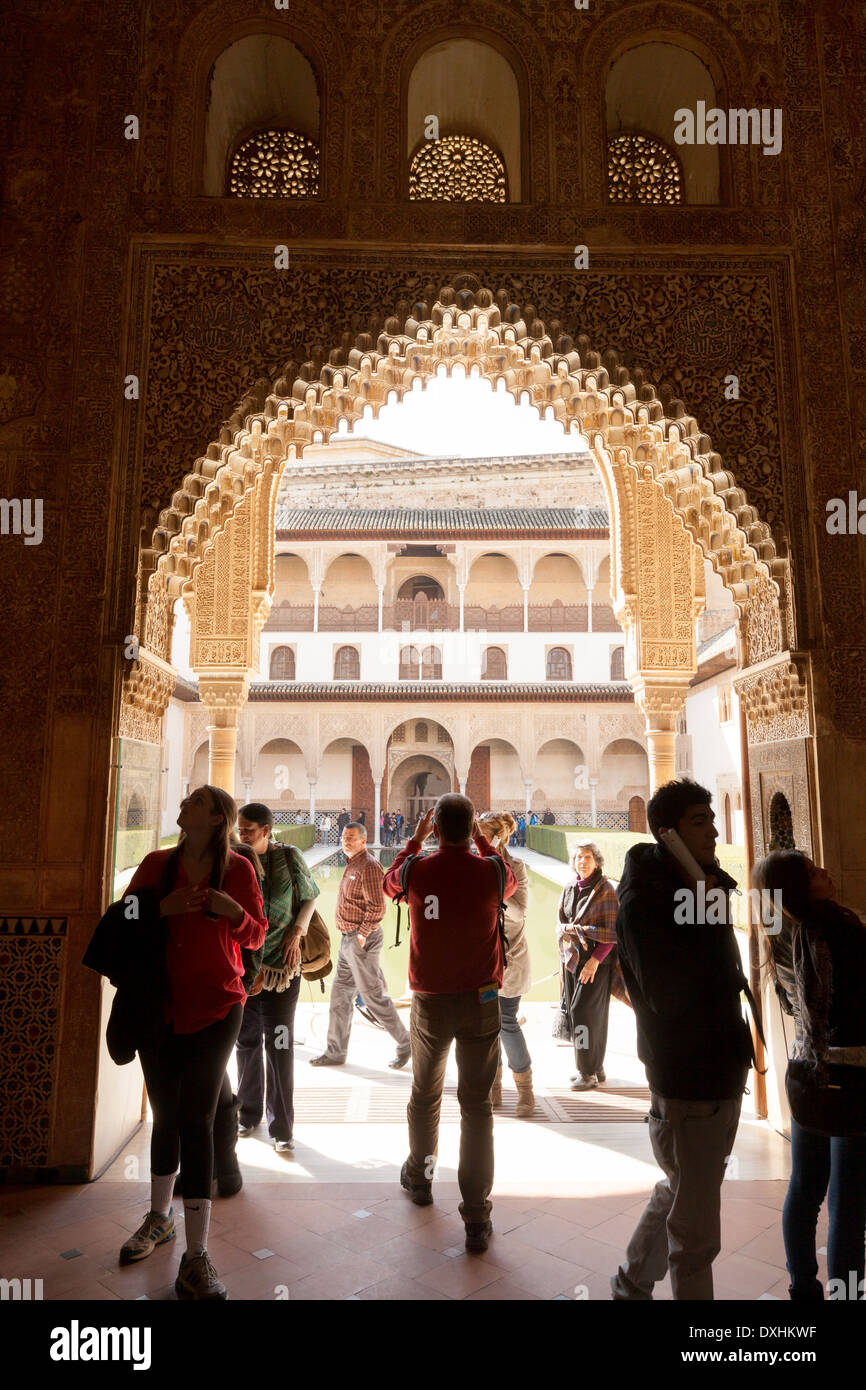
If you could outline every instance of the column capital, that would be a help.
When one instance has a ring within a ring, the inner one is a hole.
[[[200,699],[207,709],[213,723],[217,725],[237,724],[239,713],[247,702],[250,678],[249,672],[242,675],[218,675],[196,667],[196,674],[198,678]]]
[[[646,719],[648,730],[674,732],[677,718],[686,700],[690,683],[690,676],[686,675],[680,678],[657,678],[640,671],[631,677],[630,683],[634,692],[636,704]]]

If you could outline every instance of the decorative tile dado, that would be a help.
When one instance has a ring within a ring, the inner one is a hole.
[[[8,936],[13,937],[65,937],[67,933],[67,918],[17,917],[1,917],[0,922],[0,937]]]
[[[67,918],[5,917],[0,920],[0,1055],[4,1061],[0,1073],[0,1167],[44,1164],[48,1159],[52,1108],[52,1093],[55,1077],[64,939],[67,933]]]

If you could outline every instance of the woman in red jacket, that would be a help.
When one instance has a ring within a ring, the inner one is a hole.
[[[136,871],[127,891],[158,886],[166,934],[167,987],[164,1038],[139,1052],[153,1115],[151,1150],[151,1207],[141,1227],[120,1250],[121,1264],[141,1260],[175,1235],[171,1198],[180,1157],[187,1248],[175,1283],[179,1298],[224,1299],[227,1295],[206,1252],[213,1167],[213,1124],[227,1063],[238,1036],[245,999],[241,947],[259,948],[268,930],[260,892],[252,864],[230,850],[229,835],[236,818],[235,801],[220,788],[203,785],[182,801],[178,822],[181,832],[177,848],[150,853]]]

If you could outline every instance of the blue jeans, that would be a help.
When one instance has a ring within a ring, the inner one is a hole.
[[[848,1296],[849,1284],[858,1287],[864,1276],[864,1227],[866,1223],[866,1138],[827,1137],[801,1128],[791,1116],[792,1173],[783,1210],[783,1234],[792,1299],[822,1298],[823,1292],[817,1280],[816,1230],[819,1211],[826,1194],[828,1198],[829,1230],[827,1249],[828,1278],[843,1281]]]
[[[510,1068],[514,1073],[523,1073],[531,1068],[531,1059],[522,1029],[517,1021],[521,996],[507,997],[500,996],[501,1027],[500,1040]]]

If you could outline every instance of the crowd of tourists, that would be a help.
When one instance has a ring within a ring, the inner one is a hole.
[[[317,979],[330,972],[328,932],[315,907],[319,890],[301,851],[273,839],[273,812],[260,802],[240,808],[221,788],[203,785],[183,799],[178,846],[149,854],[98,927],[84,960],[118,986],[106,1039],[113,1059],[122,1063],[139,1054],[153,1113],[150,1205],[144,1221],[119,1252],[124,1264],[145,1258],[176,1235],[173,1198],[183,1199],[185,1242],[175,1288],[182,1299],[222,1299],[227,1295],[207,1251],[212,1192],[231,1197],[243,1185],[235,1144],[266,1120],[276,1151],[290,1158],[294,1145],[294,1020],[302,973]],[[653,840],[631,846],[617,887],[605,876],[603,850],[591,840],[576,844],[556,917],[561,992],[554,1033],[574,1046],[573,1090],[603,1087],[611,995],[632,1006],[650,1093],[649,1137],[661,1174],[611,1284],[614,1300],[646,1300],[669,1271],[674,1299],[712,1300],[712,1264],[721,1247],[721,1190],[761,1025],[737,946],[728,897],[737,885],[715,859],[716,832],[710,792],[688,780],[661,786],[646,807]],[[386,871],[368,848],[365,820],[340,812],[340,838],[346,861],[334,910],[339,949],[332,977],[326,1048],[312,1066],[344,1066],[357,1010],[394,1038],[393,1070],[412,1065],[407,1157],[399,1181],[413,1203],[432,1203],[440,1110],[448,1053],[455,1042],[461,1129],[458,1177],[467,1251],[484,1252],[493,1236],[494,1111],[501,1106],[504,1065],[515,1079],[518,1119],[536,1114],[530,1055],[519,1007],[532,982],[526,926],[529,886],[526,864],[510,850],[525,843],[526,818],[506,812],[477,815],[467,797],[449,792],[424,814]],[[818,1212],[829,1193],[828,1273],[839,1297],[862,1297],[866,1214],[866,932],[860,918],[837,903],[829,875],[798,850],[774,851],[754,866],[754,886],[778,894],[782,917],[766,930],[766,963],[793,1034],[787,1081],[791,1107],[792,1173],[783,1215],[785,1251],[793,1300],[823,1299],[815,1249]],[[411,1010],[408,1030],[390,996],[380,963],[387,898],[408,910]],[[682,893],[704,902],[712,888],[718,909],[694,926],[682,926]],[[225,1068],[236,1047],[238,1086],[234,1094]],[[399,811],[379,832],[402,839]],[[744,1015],[743,995],[752,1011],[754,1031]]]
[[[343,807],[336,817],[327,812],[319,819],[316,830],[317,841],[322,844],[330,843],[332,829],[336,831],[336,839],[341,842],[342,832],[354,819],[366,829],[366,812],[360,810],[355,818],[348,809]],[[388,846],[401,844],[404,836],[405,819],[402,810],[392,811],[382,811],[379,815],[379,844]]]

